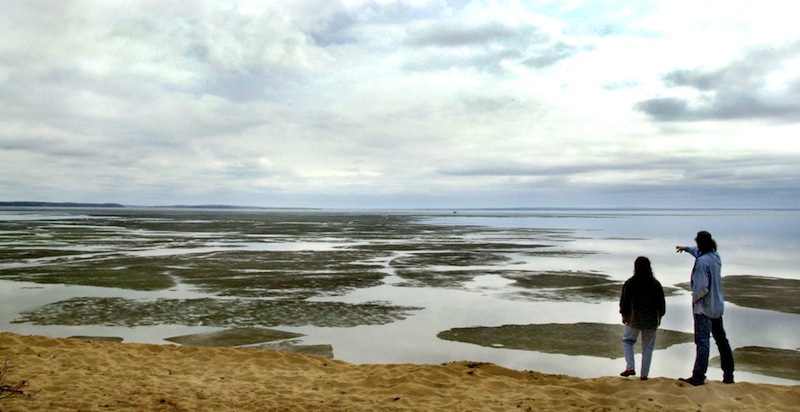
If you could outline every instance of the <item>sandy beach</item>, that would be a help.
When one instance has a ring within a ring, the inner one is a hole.
[[[27,379],[23,394],[0,400],[0,411],[83,411],[114,410],[217,411],[221,410],[258,411],[335,410],[343,411],[412,410],[506,411],[511,410],[642,410],[705,411],[800,410],[800,387],[746,383],[726,385],[714,380],[701,387],[689,387],[673,379],[656,378],[645,381],[615,376],[587,379],[508,369],[491,364],[466,361],[437,365],[398,364],[392,365],[359,365],[303,354],[251,348],[232,348],[102,342],[0,333],[0,360],[7,360],[12,366],[3,378],[2,385],[12,385]]]

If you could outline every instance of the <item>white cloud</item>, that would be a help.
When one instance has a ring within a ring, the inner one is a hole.
[[[169,3],[155,2],[122,3],[80,1],[48,4],[8,1],[0,20],[0,170],[0,191],[10,200],[116,201],[132,204],[234,203],[271,206],[488,206],[587,205],[657,205],[677,188],[702,184],[686,199],[674,199],[680,206],[714,206],[704,202],[746,199],[746,190],[789,189],[791,166],[800,152],[795,138],[798,90],[796,47],[800,32],[781,4],[657,2],[623,3],[596,1],[551,2],[487,1],[299,1],[284,3],[254,1]],[[691,172],[696,169],[713,171],[710,179]],[[794,196],[785,197],[782,204],[795,205]]]

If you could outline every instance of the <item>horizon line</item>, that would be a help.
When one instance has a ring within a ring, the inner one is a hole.
[[[173,209],[240,210],[374,210],[423,210],[446,211],[505,211],[578,210],[588,210],[601,211],[605,210],[662,211],[670,210],[683,211],[710,211],[717,210],[738,211],[754,210],[775,211],[798,211],[800,208],[780,207],[662,207],[640,206],[527,206],[501,207],[388,207],[329,207],[277,206],[253,206],[243,205],[209,204],[141,205],[131,205],[109,202],[57,202],[35,201],[0,201],[0,207],[7,208],[83,208],[134,209],[138,208],[151,209]]]

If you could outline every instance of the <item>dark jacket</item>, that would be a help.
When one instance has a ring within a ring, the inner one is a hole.
[[[638,329],[656,329],[660,325],[660,321],[666,312],[664,292],[660,282],[654,278],[648,279],[644,278],[640,279],[632,277],[623,284],[622,295],[620,301],[620,312],[625,323],[631,327]]]

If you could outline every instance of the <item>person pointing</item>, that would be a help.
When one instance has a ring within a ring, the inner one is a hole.
[[[691,284],[694,325],[694,334],[696,349],[695,361],[691,377],[679,380],[695,386],[704,384],[709,360],[710,334],[714,338],[720,354],[723,377],[723,383],[734,384],[734,362],[732,352],[723,325],[724,300],[722,291],[721,270],[721,259],[717,249],[717,245],[711,234],[706,231],[699,231],[695,239],[696,246],[676,246],[676,253],[686,252],[696,258],[691,274]]]

